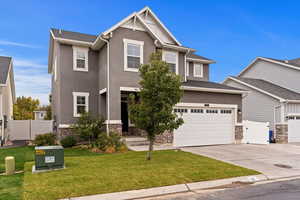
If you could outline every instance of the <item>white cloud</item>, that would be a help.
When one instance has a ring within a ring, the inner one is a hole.
[[[24,59],[20,59],[16,58],[15,60],[14,58],[14,66],[24,67],[28,67],[41,68],[47,69],[47,65],[38,63],[38,62],[32,60]]]
[[[16,42],[4,40],[0,40],[0,45],[13,46],[21,47],[30,48],[42,48],[39,46],[28,44]]]
[[[34,98],[39,99],[42,105],[49,104],[49,97],[51,85],[51,76],[46,73],[48,72],[38,72],[34,70],[32,70],[31,68],[29,72],[25,70],[17,70],[19,69],[15,70],[15,78],[16,92],[17,96],[30,96]]]

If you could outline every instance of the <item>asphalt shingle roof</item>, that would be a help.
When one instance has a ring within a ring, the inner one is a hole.
[[[298,93],[288,89],[272,83],[261,79],[257,79],[241,77],[231,77],[233,78],[243,82],[257,88],[267,92],[278,97],[288,100],[300,100],[300,93]]]
[[[8,76],[10,63],[12,58],[10,57],[0,56],[0,84],[5,84]]]
[[[208,81],[198,81],[188,80],[188,81],[183,83],[182,85],[184,86],[195,87],[207,88],[218,89],[223,89],[230,90],[243,91],[243,90],[236,88],[228,86],[224,84],[217,83]]]
[[[190,52],[190,53],[187,54],[187,58],[198,59],[210,61],[214,61],[212,60],[207,58],[196,54]]]
[[[69,31],[56,29],[52,28],[51,30],[55,37],[64,39],[68,39],[80,41],[87,42],[93,42],[95,41],[97,37],[96,35],[84,34],[82,33]]]

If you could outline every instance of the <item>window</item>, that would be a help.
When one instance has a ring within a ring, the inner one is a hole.
[[[188,110],[186,109],[174,109],[174,112],[177,113],[188,113]]]
[[[214,109],[208,109],[207,108],[206,113],[215,114],[219,113],[218,112],[218,110]]]
[[[88,71],[88,48],[77,47],[73,46],[73,70],[76,71]]]
[[[169,64],[170,70],[170,71],[175,73],[178,74],[178,52],[167,51],[163,51],[162,56],[162,60]]]
[[[223,114],[231,114],[232,112],[232,110],[221,110],[220,113]]]
[[[194,77],[203,77],[203,64],[198,63],[194,63]]]
[[[138,41],[126,39],[123,40],[124,44],[124,70],[127,71],[138,72],[138,70],[141,64],[143,64],[143,48],[144,42],[142,41]]]
[[[89,99],[89,93],[79,92],[73,92],[73,116],[76,117],[80,117],[81,114],[89,111],[88,107]]]
[[[203,109],[191,109],[191,113],[203,113]]]

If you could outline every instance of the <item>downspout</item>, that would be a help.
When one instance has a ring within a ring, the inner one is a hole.
[[[184,59],[184,63],[185,69],[184,68],[185,74],[185,82],[187,82],[187,65],[186,58],[187,54],[191,51],[190,50],[189,48],[187,52],[185,55]],[[189,66],[188,65],[188,67],[189,67]]]
[[[109,135],[109,129],[110,113],[110,45],[109,41],[103,38],[102,39],[102,34],[99,38],[107,44],[107,92],[106,90],[107,96],[106,100],[107,102],[106,101],[107,108],[107,112],[106,129],[107,135]]]

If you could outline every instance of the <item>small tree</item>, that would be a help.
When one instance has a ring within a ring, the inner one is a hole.
[[[100,134],[104,125],[104,119],[100,117],[100,118],[95,117],[93,116],[89,113],[83,113],[78,119],[76,123],[71,127],[74,128],[75,133],[79,135],[82,139],[90,141],[89,142],[90,145],[92,140],[93,141],[97,139],[99,134]]]
[[[155,138],[155,136],[161,134],[166,131],[172,131],[183,124],[183,119],[179,118],[173,111],[173,107],[179,102],[183,94],[182,90],[180,89],[181,83],[181,79],[179,75],[177,75],[169,70],[169,65],[161,60],[161,52],[156,52],[151,55],[150,64],[144,64],[139,68],[141,79],[139,83],[141,87],[141,91],[135,96],[131,94],[130,96],[129,113],[130,120],[134,123],[136,127],[146,131],[149,142],[149,150],[147,156],[147,160],[151,160],[151,155]]]
[[[22,96],[23,97],[17,97],[16,103],[13,106],[13,116],[14,120],[25,120],[34,119],[33,111],[37,110],[40,104],[38,99],[34,99],[30,97],[26,97]]]

